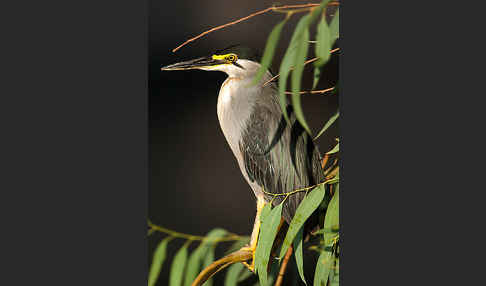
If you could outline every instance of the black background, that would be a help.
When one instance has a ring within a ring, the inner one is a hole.
[[[145,285],[148,272],[148,251],[146,219],[148,215],[149,145],[148,81],[149,77],[149,4],[144,1],[40,1],[1,2],[1,83],[0,87],[1,145],[1,217],[2,285]],[[478,285],[483,281],[481,255],[484,251],[484,236],[482,230],[483,189],[484,117],[482,66],[485,45],[481,42],[483,10],[468,3],[423,2],[417,3],[387,1],[341,1],[340,97],[341,203],[341,284],[406,285],[427,284]],[[192,8],[167,16],[175,23],[198,13]],[[226,22],[227,10],[218,9],[215,13],[225,17],[206,25]],[[208,38],[202,51],[213,50],[215,41]],[[217,89],[221,75],[199,72],[215,78],[214,85]],[[243,189],[251,213],[251,200]],[[180,41],[179,34],[167,46]],[[174,221],[161,217],[159,223]],[[229,35],[222,32],[217,34],[225,39]]]

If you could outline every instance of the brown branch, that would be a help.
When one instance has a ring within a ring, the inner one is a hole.
[[[293,246],[291,244],[287,251],[282,263],[280,269],[278,276],[278,277],[274,286],[279,286],[282,284],[285,273],[287,268],[288,262],[291,256],[293,250]]]
[[[277,74],[277,75],[273,77],[263,84],[263,86],[264,86],[278,78],[280,75],[281,74]],[[304,61],[304,66],[315,61],[319,59],[320,58],[316,57],[315,58],[308,60],[305,63]],[[330,54],[331,54],[341,49],[339,48],[337,48],[332,50],[331,49]],[[294,68],[294,66],[293,66],[288,70],[293,70]]]
[[[323,158],[321,163],[322,169],[324,169],[327,163],[329,158],[329,154],[325,154]]]
[[[336,173],[331,171],[334,171],[336,166],[337,166],[338,162],[338,158],[335,158],[331,166],[324,171],[325,176],[326,180],[327,178],[331,178],[333,174],[334,176],[335,174]]]
[[[189,39],[171,51],[175,52],[187,44],[200,38],[207,34],[224,28],[238,23],[249,19],[258,15],[264,14],[269,11],[287,9],[313,7],[318,6],[321,4],[313,3],[306,4],[292,5],[287,5],[276,7],[274,6],[258,11],[247,16],[231,22],[212,28],[194,37]],[[339,2],[331,2],[328,5],[332,3],[335,5],[339,5]]]
[[[273,77],[263,84],[263,86],[264,86],[278,78],[280,75],[281,74],[277,74],[277,75]],[[309,63],[311,63],[319,59],[317,58],[319,57],[315,57],[315,58],[308,60],[305,62],[304,61],[304,66]],[[293,70],[294,68],[294,66],[293,66],[288,70]]]
[[[334,166],[332,170],[333,171],[331,171],[326,174],[326,178],[330,178],[335,177],[337,173],[339,170],[339,166]]]
[[[308,94],[306,93],[313,94],[321,94],[331,91],[335,89],[335,87],[333,87],[326,89],[322,90],[318,90],[304,91],[299,92],[299,94]],[[286,91],[285,94],[292,94],[292,92]]]
[[[212,263],[203,270],[199,274],[190,286],[198,286],[202,285],[215,274],[220,271],[234,263],[243,262],[252,259],[252,252],[249,250],[238,250]]]

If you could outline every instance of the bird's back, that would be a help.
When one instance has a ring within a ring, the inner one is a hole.
[[[324,178],[319,150],[310,137],[296,119],[290,104],[287,108],[291,124],[289,125],[283,116],[278,100],[278,93],[273,83],[256,101],[247,121],[239,143],[239,148],[242,155],[247,178],[255,193],[264,191],[268,193],[277,194],[287,193],[297,189],[308,187],[321,182]],[[306,192],[297,192],[288,197],[283,207],[282,216],[289,223],[293,217],[298,206],[304,197]],[[279,196],[273,200],[274,206],[283,200],[284,196]],[[265,194],[265,200],[270,201],[274,196]]]

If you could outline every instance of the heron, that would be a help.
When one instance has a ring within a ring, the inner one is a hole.
[[[245,264],[250,270],[254,271],[255,252],[261,224],[260,219],[260,213],[264,206],[270,202],[277,206],[284,198],[271,194],[281,194],[320,183],[324,178],[324,174],[321,164],[321,156],[317,147],[310,136],[297,120],[290,104],[286,105],[289,121],[285,120],[279,101],[279,95],[276,83],[271,80],[273,76],[270,70],[266,70],[260,81],[255,84],[254,79],[261,66],[259,62],[259,54],[250,48],[239,45],[234,45],[207,56],[177,63],[162,67],[161,71],[200,70],[225,72],[228,76],[220,87],[217,103],[217,114],[221,129],[231,150],[234,155],[243,176],[248,183],[256,198],[256,214],[253,228],[250,238],[250,243],[245,248],[253,253],[253,259],[251,264]],[[300,203],[305,196],[304,192],[296,192],[285,200],[282,211],[283,220],[290,223]]]

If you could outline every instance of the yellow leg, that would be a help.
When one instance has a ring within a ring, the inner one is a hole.
[[[243,250],[247,250],[251,251],[253,255],[251,265],[247,264],[249,263],[243,262],[243,263],[250,271],[254,272],[254,268],[255,254],[258,238],[260,228],[261,224],[260,217],[261,211],[265,205],[265,202],[263,196],[259,197],[257,197],[257,211],[255,219],[254,226],[252,232],[249,246],[246,246],[241,249]]]

